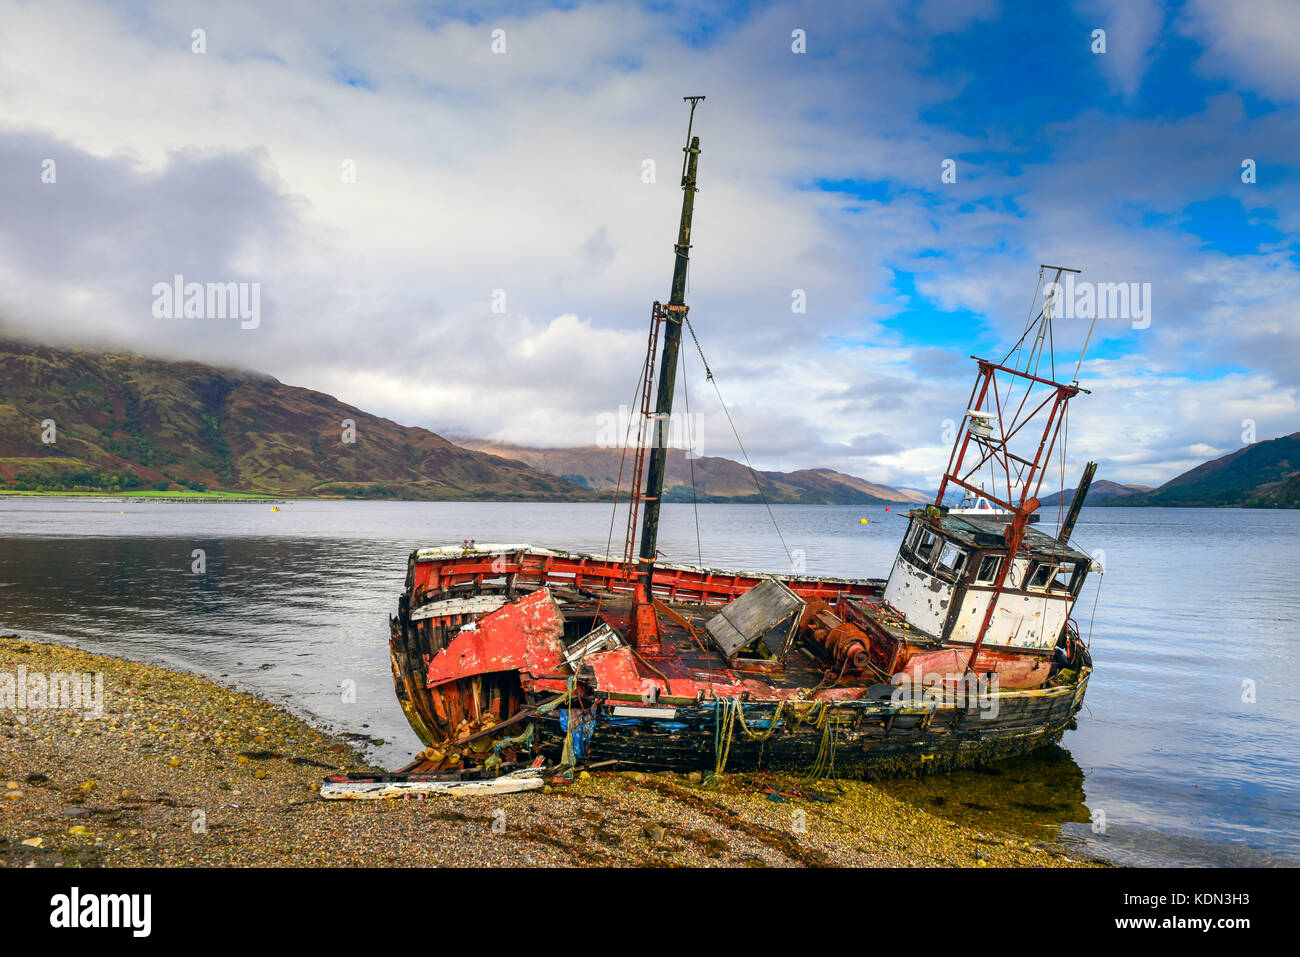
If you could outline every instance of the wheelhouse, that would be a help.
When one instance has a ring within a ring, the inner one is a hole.
[[[931,508],[913,513],[883,593],[887,602],[904,615],[910,626],[933,638],[962,644],[973,643],[991,600],[997,602],[984,643],[989,645],[1048,651],[1056,644],[1090,568],[1091,557],[1032,527],[1027,529],[998,594],[997,583],[1008,556],[1005,518],[947,514]]]

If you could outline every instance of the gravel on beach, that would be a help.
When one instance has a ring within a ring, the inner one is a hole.
[[[317,794],[324,776],[343,771],[378,771],[347,740],[314,727],[279,706],[188,673],[13,636],[0,636],[0,866],[883,866],[1087,866],[1049,845],[946,821],[888,795],[884,785],[844,782],[830,802],[795,797],[772,801],[761,786],[789,792],[798,782],[765,775],[728,775],[719,783],[684,775],[600,770],[542,791],[500,795],[369,801],[325,801]],[[20,668],[30,675],[103,673],[103,715],[89,718],[81,711],[6,700],[5,677],[13,694]],[[821,781],[820,792],[838,790]]]

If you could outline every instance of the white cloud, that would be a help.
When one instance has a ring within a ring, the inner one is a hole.
[[[1115,90],[1123,96],[1130,98],[1136,94],[1147,71],[1166,17],[1162,0],[1080,0],[1079,12],[1094,29],[1098,28],[1106,30],[1106,51],[1095,55],[1096,65]],[[1087,37],[1079,37],[1079,43],[1087,42]]]
[[[1296,53],[1296,39],[1300,32],[1300,7],[1291,0],[1235,0],[1231,4],[1213,0],[1188,0],[1176,21],[1179,30],[1199,42],[1205,49],[1200,61],[1200,69],[1209,76],[1226,78],[1277,100],[1294,103],[1300,96],[1300,60]]]
[[[906,16],[884,2],[841,12],[789,4],[768,8],[698,49],[672,35],[673,18],[614,3],[428,23],[408,7],[354,8],[159,5],[130,16],[93,3],[9,8],[0,42],[0,315],[49,339],[98,339],[149,351],[249,366],[414,425],[534,445],[590,444],[598,414],[631,402],[652,299],[667,297],[678,208],[684,93],[708,94],[696,117],[703,144],[690,295],[691,315],[756,466],[765,468],[838,467],[875,480],[934,487],[947,456],[941,423],[960,413],[971,375],[963,350],[910,347],[878,321],[894,312],[891,267],[922,271],[917,288],[945,308],[979,312],[1003,345],[1019,334],[1039,261],[1083,264],[1094,278],[1151,279],[1160,309],[1147,333],[1107,328],[1102,337],[1144,351],[1141,360],[1086,365],[1096,396],[1081,403],[1071,433],[1082,454],[1106,459],[1113,479],[1166,479],[1197,442],[1222,448],[1252,407],[1262,436],[1295,429],[1295,291],[1284,253],[1228,258],[1178,230],[1134,230],[1135,204],[1176,221],[1188,199],[1240,186],[1235,167],[1207,145],[1280,150],[1295,142],[1294,114],[1247,118],[1238,97],[1225,93],[1195,117],[1150,123],[1084,112],[1045,132],[1056,146],[1011,175],[992,160],[966,164],[957,190],[939,191],[941,158],[1016,147],[1002,132],[957,133],[917,118],[957,92],[929,74],[931,32],[952,33],[996,12],[988,5],[928,2]],[[148,290],[179,271],[196,280],[252,279],[263,282],[264,324],[255,332],[204,322],[153,320]],[[1108,77],[1125,96],[1137,90],[1164,17],[1148,5],[1098,6],[1109,26]],[[692,408],[705,414],[711,455],[737,453],[688,340]],[[886,204],[808,188],[818,179],[888,180],[896,195]],[[1279,209],[1278,229],[1300,227],[1293,190],[1264,182],[1247,198]],[[1222,381],[1191,380],[1186,361],[1246,368]],[[961,208],[968,201],[1014,194],[1020,209]],[[810,54],[789,53],[791,26],[808,30]],[[58,159],[58,184],[40,184],[40,161]],[[207,29],[207,54],[189,51],[194,26]],[[492,55],[490,32],[506,29],[508,53]],[[808,313],[790,312],[794,288],[807,291]],[[642,183],[643,160],[656,161],[657,183]],[[506,313],[491,311],[494,290],[505,291]],[[356,183],[342,182],[343,161],[355,161]]]

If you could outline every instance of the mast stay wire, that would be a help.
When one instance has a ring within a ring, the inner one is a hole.
[[[697,546],[697,559],[699,566],[703,568],[702,550],[694,462],[694,453],[697,438],[694,433],[690,409],[687,379],[687,353],[684,349],[680,354],[681,360],[682,388],[686,412],[686,421],[683,433],[687,446],[684,453],[689,466]]]
[[[610,556],[612,548],[612,533],[618,512],[619,496],[622,489],[622,483],[626,465],[627,451],[630,444],[630,437],[633,415],[629,415],[623,442],[619,473],[614,490],[606,552],[606,557]],[[644,387],[645,371],[644,367],[638,378],[632,404],[629,408],[636,409],[636,400],[641,394]],[[629,509],[633,507],[633,503],[629,500],[628,505]],[[652,322],[651,337],[655,335]]]
[[[716,379],[705,357],[700,343],[688,316],[683,316],[686,326],[695,344],[705,371],[706,378],[712,385],[745,461],[746,466],[754,483],[793,570],[794,559],[786,543],[765,492],[751,463],[741,438],[719,389]]]

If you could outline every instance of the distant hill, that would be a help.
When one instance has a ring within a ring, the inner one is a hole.
[[[0,489],[120,491],[190,489],[302,495],[453,500],[582,500],[596,497],[565,481],[510,460],[465,449],[426,429],[402,426],[311,390],[290,386],[258,373],[217,368],[194,362],[43,347],[15,341],[0,341]],[[355,422],[355,442],[344,442],[344,420]],[[54,443],[41,441],[46,420],[54,422]]]
[[[756,473],[769,502],[815,504],[863,504],[904,502],[929,503],[934,497],[913,489],[897,489],[828,469],[807,469],[790,472],[768,471]],[[485,440],[457,438],[464,447],[512,459],[594,491],[607,492],[616,486],[624,451],[620,449],[591,446],[574,448],[536,449]],[[707,456],[689,460],[682,449],[668,450],[664,501],[691,501],[692,464],[698,502],[761,502],[753,475],[745,465],[726,458]],[[631,454],[626,458],[624,484],[632,466]]]
[[[1151,491],[1150,486],[1117,483],[1105,480],[1093,481],[1084,503],[1091,506],[1115,504],[1115,500],[1136,494]],[[1040,501],[1043,506],[1055,506],[1063,500],[1067,506],[1073,502],[1076,489],[1072,488],[1043,497]]]
[[[1300,431],[1286,436],[1257,442],[1191,469],[1154,490],[1121,498],[1109,504],[1129,506],[1159,506],[1300,508]]]

